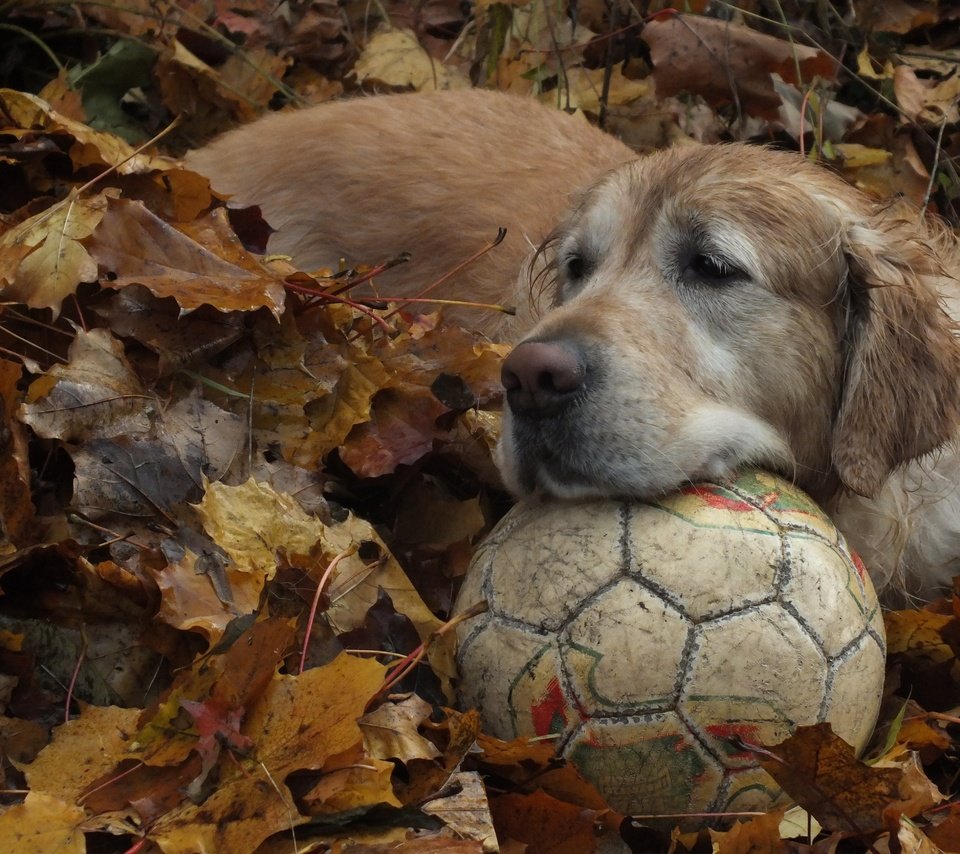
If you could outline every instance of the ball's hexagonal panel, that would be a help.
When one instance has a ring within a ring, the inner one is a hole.
[[[562,731],[553,727],[565,715],[555,718],[553,710],[537,714],[536,708],[543,703],[542,697],[563,697],[556,680],[559,676],[559,659],[555,636],[546,637],[512,626],[505,625],[483,614],[487,619],[478,632],[471,634],[461,646],[459,662],[461,673],[470,677],[462,679],[460,689],[461,700],[469,707],[482,709],[486,730],[497,737],[509,739],[521,735],[539,735]],[[543,731],[538,730],[548,718],[550,723]]]
[[[623,578],[589,601],[563,631],[560,639],[565,669],[582,708],[590,715],[661,710],[671,706],[676,694],[683,655],[692,626],[681,614],[659,597],[633,579]]]
[[[729,766],[754,761],[730,751],[727,728],[733,724],[747,740],[767,744],[776,743],[788,736],[796,725],[817,723],[826,685],[827,663],[819,648],[794,619],[777,604],[766,604],[696,627],[690,665],[680,696],[678,708],[718,755],[723,755]]]
[[[725,613],[772,597],[782,554],[780,527],[735,496],[725,494],[717,487],[717,494],[710,493],[710,503],[701,495],[680,494],[667,497],[658,504],[632,513],[629,526],[630,570],[675,595],[682,610],[696,620]],[[678,578],[684,579],[680,586],[676,582]]]
[[[830,686],[825,709],[824,719],[830,722],[835,733],[854,747],[857,753],[865,747],[873,731],[881,698],[885,671],[885,649],[872,633],[865,633],[850,649],[845,652],[841,659],[832,664]]]
[[[586,721],[567,744],[564,753],[602,793],[613,808],[625,814],[662,815],[703,811],[709,807],[723,776],[723,770],[703,748],[675,713],[613,719],[598,718]],[[670,826],[679,823],[671,818]]]
[[[580,602],[619,573],[622,565],[621,545],[622,528],[618,506],[605,502],[580,504],[577,515],[571,515],[565,503],[527,504],[508,517],[511,521],[509,536],[498,528],[490,535],[495,553],[488,569],[495,609],[536,627],[552,630],[560,629]]]
[[[776,781],[759,767],[745,767],[729,772],[724,782],[718,811],[727,813],[744,812],[765,812],[775,807],[789,803],[790,799]]]
[[[797,532],[789,540],[787,546],[789,565],[789,578],[783,589],[783,601],[789,603],[818,640],[828,658],[836,656],[868,626],[879,606],[870,581],[845,550],[814,535]]]

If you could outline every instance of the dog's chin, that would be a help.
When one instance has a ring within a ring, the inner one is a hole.
[[[531,496],[565,500],[607,499],[652,500],[691,484],[703,481],[721,481],[733,478],[742,467],[757,466],[789,474],[793,467],[793,457],[784,439],[771,425],[753,415],[721,405],[711,404],[690,412],[677,435],[674,455],[653,452],[618,453],[609,446],[603,447],[582,437],[570,441],[563,453],[558,453],[538,441],[518,440],[509,417],[504,419],[504,432],[496,450],[496,461],[507,489],[518,497]]]

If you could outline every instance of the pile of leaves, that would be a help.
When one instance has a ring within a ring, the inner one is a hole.
[[[754,817],[726,831],[663,835],[617,813],[543,742],[493,740],[472,710],[455,710],[452,602],[474,548],[507,506],[491,458],[500,418],[499,364],[506,347],[442,322],[439,312],[389,299],[389,259],[347,259],[341,270],[303,271],[265,252],[270,229],[256,209],[232,209],[174,156],[271,107],[314,103],[347,93],[480,85],[528,94],[585,113],[641,150],[688,135],[704,141],[751,138],[802,149],[878,195],[900,194],[956,223],[960,193],[960,11],[931,2],[824,4],[649,4],[643,17],[629,4],[427,0],[418,4],[263,0],[150,0],[66,4],[0,1],[0,545],[0,851],[485,851],[651,851],[960,851],[960,808],[954,805],[960,670],[960,599],[888,615],[888,698],[868,766],[820,726],[802,731],[781,746],[754,746],[762,762],[808,813]],[[385,300],[354,301],[350,289],[375,277]]]

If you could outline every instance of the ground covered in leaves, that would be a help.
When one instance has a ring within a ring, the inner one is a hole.
[[[808,813],[758,815],[728,830],[666,835],[618,814],[543,742],[492,740],[472,710],[454,710],[451,603],[474,547],[507,505],[490,458],[500,419],[499,363],[505,348],[404,304],[355,303],[349,289],[373,277],[389,293],[383,258],[355,259],[338,271],[302,271],[263,253],[269,229],[256,210],[232,210],[174,156],[269,108],[315,103],[345,94],[478,85],[528,94],[591,117],[641,151],[687,136],[706,141],[750,139],[803,149],[878,196],[901,195],[956,224],[960,215],[960,10],[934,2],[640,4],[526,2],[193,0],[59,3],[0,0],[0,794],[0,850],[14,852],[486,851],[533,852],[648,851],[960,851],[960,807],[955,806],[960,689],[960,600],[888,615],[888,699],[867,766],[822,728],[811,728],[759,758]]]

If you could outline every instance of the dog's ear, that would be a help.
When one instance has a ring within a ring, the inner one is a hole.
[[[847,329],[847,359],[844,385],[833,435],[833,465],[845,487],[866,497],[876,494],[889,474],[899,466],[929,452],[955,436],[960,420],[960,345],[955,324],[942,305],[940,291],[943,286],[960,289],[952,238],[901,214],[881,208],[867,220],[848,227],[843,239],[849,271],[848,291],[850,310]]]

